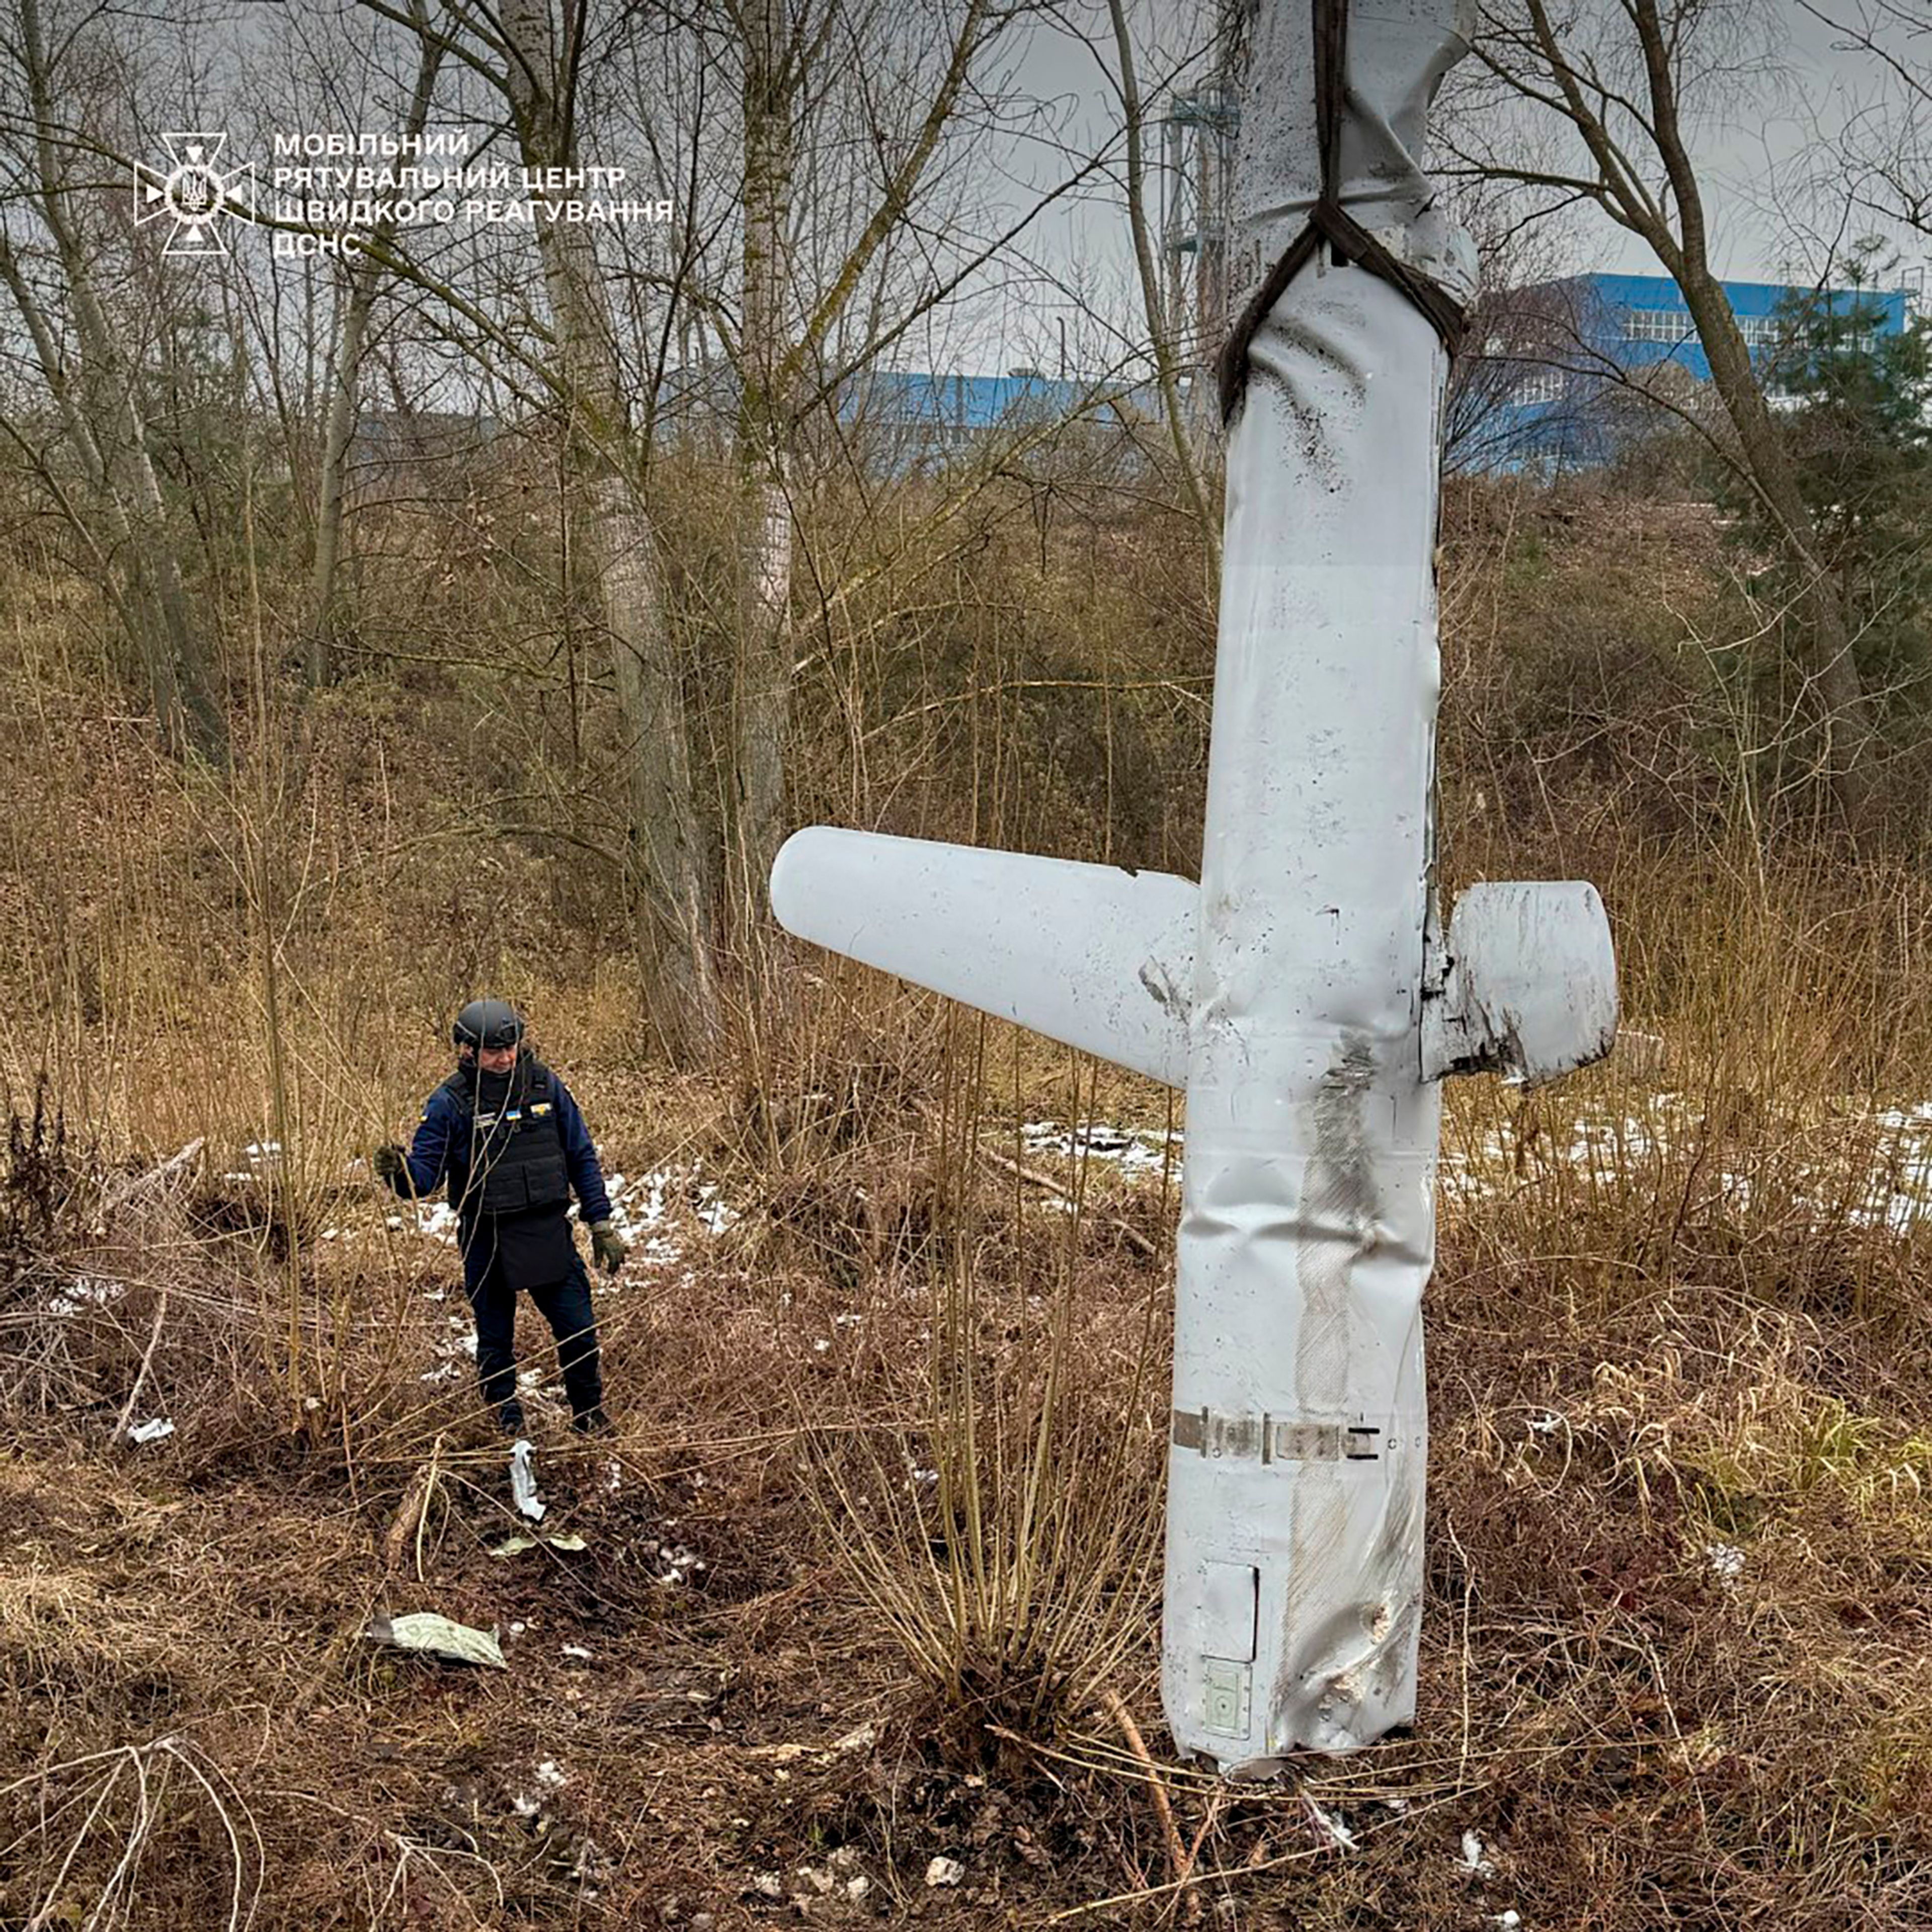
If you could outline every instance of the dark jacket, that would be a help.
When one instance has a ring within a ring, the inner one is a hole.
[[[580,1218],[588,1225],[610,1217],[611,1207],[592,1142],[579,1108],[561,1079],[538,1062],[521,1056],[501,1085],[463,1065],[428,1098],[406,1157],[406,1174],[394,1184],[398,1192],[426,1198],[445,1183],[458,1216],[466,1286],[473,1293],[495,1261],[512,1288],[542,1286],[563,1279],[575,1257],[566,1216],[569,1195],[575,1192]]]

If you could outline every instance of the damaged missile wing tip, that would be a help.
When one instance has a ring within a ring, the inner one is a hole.
[[[1451,1075],[1492,1071],[1529,1086],[1543,1084],[1606,1056],[1616,1042],[1618,1009],[1612,940],[1603,901],[1588,883],[1508,881],[1472,885],[1458,898],[1425,1000],[1422,1042],[1423,1078],[1432,1081]]]

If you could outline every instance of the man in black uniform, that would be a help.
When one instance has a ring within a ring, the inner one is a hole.
[[[405,1198],[424,1198],[445,1181],[456,1212],[466,1294],[474,1316],[482,1393],[509,1435],[520,1435],[525,1422],[516,1387],[514,1336],[516,1293],[526,1290],[552,1329],[575,1430],[590,1435],[610,1432],[602,1405],[599,1356],[588,1279],[566,1211],[573,1190],[599,1264],[614,1274],[628,1251],[616,1228],[593,1144],[578,1106],[558,1076],[522,1052],[523,1022],[507,1002],[486,998],[464,1006],[452,1028],[459,1062],[452,1076],[429,1097],[408,1151],[392,1143],[376,1150],[376,1174]]]

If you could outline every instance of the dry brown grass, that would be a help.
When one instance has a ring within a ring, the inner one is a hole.
[[[1927,1876],[1932,1547],[1918,1237],[1862,1221],[1870,1190],[1818,1184],[1866,1159],[1839,1051],[1859,1030],[1802,1028],[1815,989],[1789,946],[1730,973],[1742,1013],[1708,996],[1709,1032],[1667,1011],[1670,1092],[1610,1072],[1544,1096],[1463,1091],[1450,1148],[1483,1157],[1450,1190],[1430,1318],[1436,1447],[1422,1708],[1415,1735],[1255,1792],[1166,1770],[1170,1839],[1140,1760],[1094,1697],[1118,1690],[1161,1756],[1144,1510],[1156,1494],[1166,1282],[1087,1203],[1077,1215],[970,1155],[974,1132],[1009,1147],[1014,1119],[1092,1107],[1063,1061],[849,980],[768,1036],[762,1082],[652,1083],[620,1060],[571,1070],[617,1166],[703,1160],[745,1214],[714,1240],[674,1208],[686,1258],[632,1270],[598,1308],[626,1434],[608,1458],[544,1436],[546,1492],[586,1550],[489,1556],[511,1523],[500,1471],[465,1382],[421,1382],[446,1328],[448,1261],[338,1197],[339,1238],[308,1248],[304,1348],[334,1364],[326,1401],[292,1432],[276,1379],[284,1274],[260,1222],[196,1234],[197,1195],[165,1193],[89,1237],[84,1190],[9,1314],[8,1514],[20,1528],[0,1628],[12,1911],[129,1924],[328,1924],[649,1923],[667,1904],[725,1925],[796,1915],[755,1889],[770,1872],[824,1916],[1161,1924],[1198,1894],[1220,1923],[1477,1927],[1512,1909],[1529,1925],[1912,1926]],[[378,1604],[524,1629],[505,1676],[465,1674],[374,1654],[359,1634]],[[177,1436],[144,1452],[106,1442],[165,1282],[172,1298],[149,1375]],[[1707,1072],[1750,1013],[1796,1056],[1742,1090]],[[1574,1120],[1646,1118],[1664,1108],[1671,1135],[1609,1134],[1594,1162],[1569,1157]],[[398,1566],[382,1555],[405,1492],[433,1455],[438,1474]],[[46,1292],[73,1277],[127,1280],[124,1296],[50,1316]],[[1068,1187],[1145,1214],[1145,1198],[1037,1153]],[[927,1892],[925,1864],[941,1853],[967,1865],[958,1893]],[[657,1582],[672,1543],[706,1560],[686,1585]],[[1492,1869],[1464,1868],[1465,1831]]]
[[[1441,1263],[1429,1304],[1434,1449],[1421,1708],[1414,1735],[1252,1791],[1165,1765],[1149,1560],[1158,1492],[1172,1188],[1031,1148],[1024,1120],[1172,1122],[1166,1096],[814,957],[767,985],[735,985],[716,1070],[671,1078],[640,1056],[631,977],[596,878],[542,862],[540,842],[477,839],[492,788],[522,781],[458,692],[358,686],[317,707],[285,810],[160,767],[57,653],[44,656],[7,794],[0,1067],[23,1124],[0,1226],[0,1925],[182,1927],[718,1924],[906,1918],[1003,1924],[1442,1928],[1916,1928],[1932,1881],[1932,1444],[1924,1222],[1894,1217],[1919,1143],[1887,1110],[1927,1097],[1932,890],[1904,862],[1850,860],[1750,819],[1754,790],[1709,748],[1723,713],[1698,667],[1663,682],[1670,608],[1717,621],[1707,536],[1538,524],[1533,552],[1508,520],[1452,534],[1451,860],[1458,874],[1599,879],[1618,928],[1628,1012],[1664,1042],[1653,1072],[1616,1064],[1544,1095],[1462,1084],[1449,1113]],[[621,1440],[586,1450],[537,1407],[548,1523],[586,1545],[491,1555],[516,1522],[462,1357],[450,1377],[454,1257],[388,1222],[356,1160],[406,1124],[444,1064],[436,1016],[482,982],[521,999],[586,1108],[610,1169],[665,1170],[669,1255],[640,1255],[598,1307]],[[1117,802],[1136,856],[1184,868],[1196,770],[1156,797],[1186,709],[1100,739],[1090,718],[961,697],[1043,668],[984,608],[927,652],[887,586],[863,615],[882,682],[866,696],[850,651],[813,673],[853,688],[854,768],[826,747],[814,786],[906,828],[1084,841]],[[1172,565],[1094,541],[1053,560],[1056,609],[1128,630]],[[376,1651],[362,1634],[374,1611],[430,1609],[506,1633],[511,1670],[472,1675]],[[276,946],[284,1158],[249,1165],[274,1102],[262,949]],[[199,1135],[208,1144],[190,1178],[123,1196],[126,1181]],[[177,1432],[144,1450],[116,1435],[135,1393]],[[29,1121],[40,1066],[67,1124],[59,1154]],[[1198,646],[1196,587],[1182,586],[1160,622]],[[865,774],[910,743],[914,791]],[[738,1211],[715,1237],[698,1220],[707,1185]],[[934,1855],[966,1866],[956,1891],[924,1885]]]

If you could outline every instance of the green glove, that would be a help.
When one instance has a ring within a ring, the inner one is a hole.
[[[372,1163],[375,1174],[381,1180],[393,1186],[403,1180],[407,1172],[404,1151],[398,1144],[388,1143],[375,1148]]]
[[[622,1266],[628,1253],[628,1244],[621,1238],[613,1220],[604,1220],[591,1226],[592,1242],[595,1258],[606,1271],[614,1274]]]

